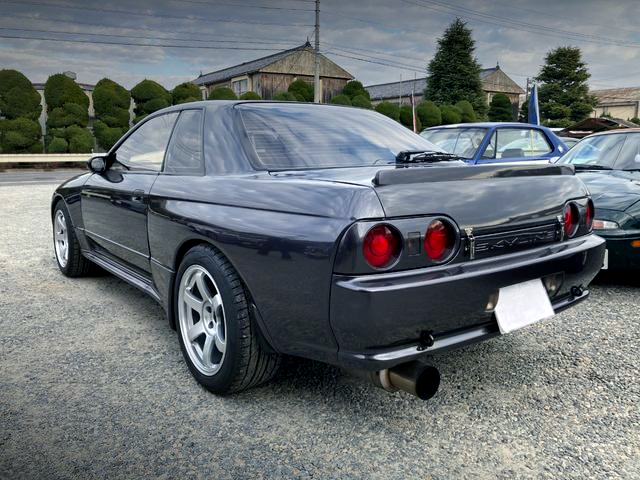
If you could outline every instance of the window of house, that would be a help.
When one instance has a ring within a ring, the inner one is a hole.
[[[150,119],[144,123],[132,133],[118,148],[116,152],[116,160],[130,168],[138,168],[148,170],[157,171],[161,170],[165,152],[173,126],[178,116],[178,112],[173,112]]]

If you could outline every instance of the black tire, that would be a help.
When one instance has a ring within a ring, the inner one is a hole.
[[[76,277],[85,275],[89,273],[92,266],[91,262],[82,256],[79,243],[74,230],[69,213],[64,201],[60,200],[55,206],[52,217],[53,235],[54,251],[57,263],[60,270],[63,274],[69,277]]]
[[[273,377],[280,363],[280,356],[267,347],[254,320],[250,317],[246,291],[235,269],[221,253],[209,245],[199,245],[190,250],[183,259],[177,272],[174,291],[174,312],[181,349],[189,369],[198,382],[211,392],[218,394],[227,394],[240,391],[267,381]]]

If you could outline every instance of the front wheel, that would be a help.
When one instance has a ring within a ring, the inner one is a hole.
[[[211,246],[201,244],[189,251],[182,261],[177,273],[174,300],[179,339],[183,355],[192,374],[207,389],[218,394],[233,393],[267,381],[275,374],[280,362],[280,356],[265,349],[263,340],[259,338],[260,332],[249,314],[247,295],[237,273],[225,257]]]

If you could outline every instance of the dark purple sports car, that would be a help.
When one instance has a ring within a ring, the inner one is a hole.
[[[587,286],[603,264],[604,241],[592,234],[593,206],[587,190],[569,166],[549,165],[470,166],[376,112],[347,107],[293,103],[215,101],[179,105],[151,114],[127,133],[109,153],[89,160],[90,171],[59,186],[52,199],[53,238],[58,265],[66,276],[79,276],[96,264],[153,296],[165,308],[170,326],[176,329],[184,357],[195,378],[211,392],[226,394],[253,386],[272,378],[284,353],[338,365],[364,374],[388,390],[403,389],[426,399],[435,393],[440,380],[437,370],[420,362],[424,354],[485,339],[536,322],[587,297]]]

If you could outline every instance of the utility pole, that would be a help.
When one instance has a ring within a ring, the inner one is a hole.
[[[321,103],[320,73],[319,41],[319,12],[320,0],[315,0],[315,61],[314,84],[314,103]]]

